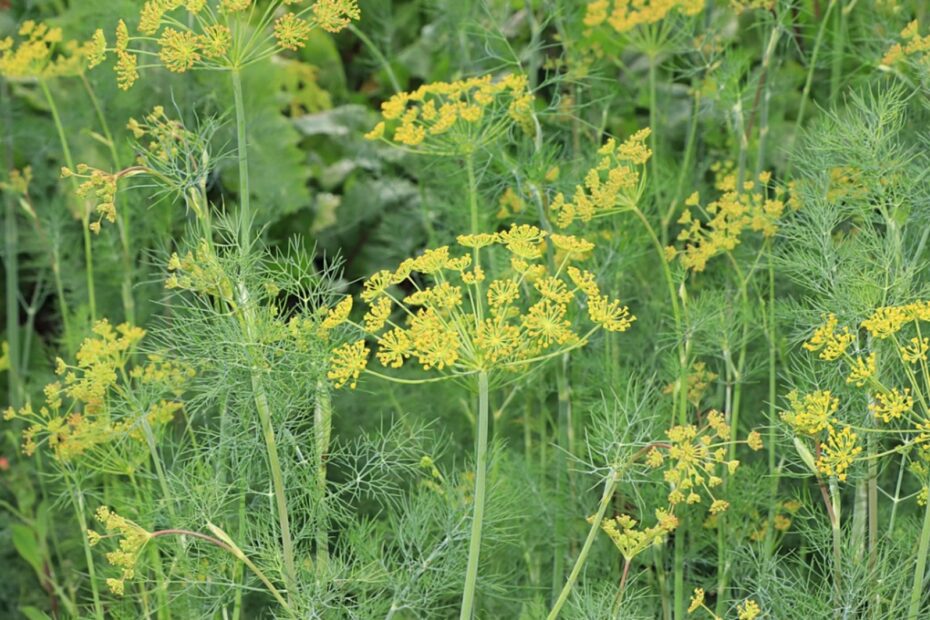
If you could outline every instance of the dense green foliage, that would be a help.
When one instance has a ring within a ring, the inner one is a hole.
[[[0,452],[0,618],[522,618],[911,619],[930,617],[930,338],[930,178],[930,4],[916,0],[17,0],[0,4],[0,178],[3,275]]]

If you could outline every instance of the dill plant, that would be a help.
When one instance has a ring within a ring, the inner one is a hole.
[[[15,6],[0,18],[0,113],[3,148],[5,333],[0,358],[7,407],[0,458],[0,554],[15,569],[0,587],[0,615],[29,617],[588,618],[922,618],[928,610],[928,423],[926,100],[926,3],[834,0],[439,2],[316,0],[150,0],[139,5],[53,2]]]

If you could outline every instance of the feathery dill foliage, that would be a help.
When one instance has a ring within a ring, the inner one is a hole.
[[[12,4],[0,17],[0,195],[2,199],[3,335],[0,341],[0,547],[7,570],[0,586],[0,618],[516,618],[910,619],[930,615],[930,236],[928,6],[921,0],[595,0],[591,1],[415,0],[90,0]]]

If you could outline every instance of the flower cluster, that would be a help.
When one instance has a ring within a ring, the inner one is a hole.
[[[532,123],[531,116],[533,97],[529,91],[526,76],[519,74],[508,74],[497,79],[488,75],[452,82],[438,82],[423,85],[413,92],[399,92],[382,104],[382,120],[365,137],[372,140],[380,139],[433,155],[448,156],[468,154],[498,138],[515,122],[526,128]]]
[[[836,417],[840,400],[827,390],[809,393],[802,396],[793,390],[788,395],[790,409],[782,413],[781,418],[796,434],[813,438],[819,455],[815,465],[817,471],[826,476],[834,476],[841,481],[846,481],[848,469],[862,449],[857,444],[857,436],[848,426],[842,425]],[[825,431],[827,439],[826,443],[819,441]]]
[[[663,509],[655,510],[656,524],[652,527],[637,529],[638,522],[626,514],[619,515],[611,519],[606,519],[601,523],[601,528],[613,542],[625,560],[630,561],[645,550],[654,545],[661,544],[669,533],[678,527],[679,521],[674,515]]]
[[[718,378],[718,374],[707,369],[704,362],[697,361],[692,364],[691,372],[688,374],[686,382],[688,402],[698,408],[710,384]],[[673,394],[676,390],[677,386],[677,382],[672,382],[663,388],[663,394]]]
[[[547,233],[531,225],[514,225],[502,232],[458,236],[458,245],[473,252],[455,257],[448,246],[425,251],[421,256],[405,260],[394,270],[382,270],[368,278],[360,298],[369,306],[357,328],[376,344],[376,357],[384,368],[398,369],[412,358],[425,370],[437,370],[454,377],[494,369],[518,371],[560,352],[582,346],[597,329],[625,332],[635,319],[626,307],[600,292],[593,274],[570,263],[584,260],[595,245],[575,236]],[[364,339],[338,347],[334,352],[329,376],[339,388],[347,383],[354,387],[359,375],[366,370],[370,350]],[[509,259],[509,269],[491,279],[480,262],[480,250],[489,250],[501,249]],[[582,334],[571,310],[574,301],[585,301],[588,317],[594,326]],[[349,320],[350,301],[334,307],[324,323],[334,326]],[[543,259],[549,248],[561,258],[558,269],[552,271]]]
[[[732,431],[723,414],[713,409],[706,416],[705,424],[700,428],[691,424],[674,426],[666,431],[669,442],[652,448],[645,459],[649,467],[658,468],[665,466],[664,479],[670,486],[668,497],[669,504],[673,507],[680,504],[695,504],[702,502],[701,491],[711,500],[710,513],[715,514],[726,511],[730,503],[714,496],[713,489],[722,485],[724,469],[732,474],[739,468],[739,461],[727,459],[727,447],[733,443]],[[754,432],[746,441],[755,451],[762,448],[761,436]]]
[[[650,128],[643,128],[618,145],[612,137],[597,151],[598,163],[586,173],[583,185],[576,186],[570,202],[561,192],[555,196],[550,207],[558,227],[565,228],[577,220],[586,223],[595,218],[633,207],[637,204],[644,190],[645,166],[652,153],[645,143],[650,134]]]
[[[855,340],[855,335],[845,326],[837,331],[838,320],[834,313],[830,313],[823,324],[817,328],[810,338],[802,345],[806,350],[819,353],[820,360],[833,361],[844,355],[849,347]]]
[[[694,16],[703,11],[705,4],[704,0],[594,0],[587,5],[584,21],[584,25],[588,27],[596,27],[606,22],[618,33],[625,33],[641,26],[657,23],[673,12],[678,12],[686,16]]]
[[[919,25],[918,20],[913,20],[899,33],[902,41],[893,43],[887,51],[881,61],[882,66],[890,67],[900,62],[912,62],[916,64],[926,66],[930,60],[930,35],[920,36],[919,31]]]
[[[101,38],[102,32],[84,43],[72,40],[64,42],[61,28],[30,20],[23,23],[17,33],[21,40],[17,43],[11,36],[0,40],[0,75],[12,79],[36,78],[41,79],[79,75],[102,61],[105,51],[105,42]]]
[[[744,182],[738,189],[736,176],[730,167],[715,164],[714,169],[718,176],[714,187],[723,193],[719,198],[705,205],[701,205],[699,193],[695,192],[685,202],[686,207],[678,221],[682,228],[677,237],[685,246],[680,250],[669,249],[669,256],[678,256],[683,266],[696,272],[703,271],[711,258],[720,253],[732,251],[740,242],[743,231],[761,232],[766,239],[773,237],[777,230],[777,223],[785,211],[785,203],[781,198],[784,191],[781,185],[769,190],[771,178],[770,173],[761,173],[757,179]]]
[[[234,295],[233,284],[215,253],[211,249],[207,240],[202,239],[193,252],[189,251],[182,256],[174,253],[170,256],[167,267],[171,273],[165,283],[165,288],[187,290],[205,295],[217,297],[229,303],[233,303]]]
[[[23,450],[28,455],[34,454],[40,444],[46,444],[57,461],[68,462],[87,454],[97,447],[123,437],[141,442],[145,439],[139,422],[143,419],[153,428],[165,426],[183,406],[176,399],[183,393],[185,384],[196,374],[192,367],[151,354],[145,364],[129,367],[132,353],[145,334],[144,330],[126,323],[113,327],[107,320],[101,320],[93,328],[94,337],[86,338],[77,352],[75,365],[70,365],[59,357],[56,363],[56,374],[62,378],[44,388],[44,402],[37,412],[29,404],[18,410],[8,409],[4,419],[20,419],[30,424],[23,433]],[[155,386],[152,392],[169,398],[156,398],[146,403],[128,396],[135,386]],[[121,415],[111,404],[112,399],[136,403],[140,410]]]
[[[107,534],[103,535],[93,530],[87,531],[88,539],[91,545],[96,545],[102,540],[112,538],[118,538],[117,549],[106,553],[107,562],[120,570],[120,578],[107,578],[106,582],[111,592],[121,597],[124,593],[125,580],[132,579],[135,575],[135,568],[144,547],[152,538],[152,533],[130,520],[119,515],[105,506],[100,506],[95,513],[96,520],[100,523]]]
[[[706,606],[705,601],[705,592],[703,588],[696,588],[693,592],[687,611],[689,615],[699,610],[702,610],[709,614],[714,620],[723,620],[716,613]],[[751,599],[747,599],[737,604],[737,620],[755,620],[761,613],[761,608],[755,600]]]
[[[137,27],[142,37],[131,36],[125,22],[120,20],[117,29],[114,51],[117,56],[116,70],[119,87],[128,90],[138,78],[138,55],[153,55],[168,71],[182,73],[197,67],[215,69],[239,68],[283,50],[296,50],[303,47],[312,30],[319,28],[333,33],[341,31],[360,16],[357,0],[320,0],[292,11],[285,11],[275,18],[278,8],[298,4],[300,0],[273,0],[255,27],[264,36],[239,43],[234,39],[246,30],[230,27],[230,21],[236,19],[251,19],[254,0],[219,0],[215,3],[204,0],[147,0],[142,6]],[[129,48],[131,42],[155,38],[158,52]],[[183,7],[188,15],[181,20],[172,14]]]

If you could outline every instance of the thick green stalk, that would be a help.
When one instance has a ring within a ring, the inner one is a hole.
[[[566,602],[586,561],[612,498],[619,479],[619,472],[612,470],[607,478],[599,505],[598,511],[591,523],[591,527],[580,553],[560,593],[547,617],[547,620],[555,620]]]
[[[327,478],[327,461],[331,436],[332,410],[331,396],[327,382],[321,378],[317,383],[317,398],[314,411],[314,428],[316,451],[315,456],[316,460],[317,508],[316,530],[315,541],[318,573],[323,574],[328,563],[329,555],[328,529],[329,525],[326,504]]]
[[[767,523],[764,555],[765,559],[770,559],[774,551],[774,521],[776,514],[776,505],[780,474],[780,469],[776,464],[777,424],[777,413],[776,396],[777,384],[776,351],[777,326],[775,316],[775,276],[774,265],[770,253],[768,263],[768,280],[769,288],[768,311],[768,338],[769,342],[768,361],[768,370],[769,428],[767,442],[768,469],[770,478],[769,501],[769,510]]]
[[[11,406],[18,409],[22,405],[20,370],[20,344],[18,262],[18,233],[15,202],[13,196],[7,194],[4,198],[5,207],[4,254],[6,309],[6,338],[8,346],[8,396]],[[3,80],[1,93],[3,109],[3,123],[6,128],[5,145],[5,170],[10,171],[13,166],[11,124],[7,82]]]
[[[487,370],[478,372],[478,407],[475,468],[475,489],[473,499],[474,505],[467,568],[460,616],[460,620],[471,620],[475,604],[475,595],[479,562],[486,491],[487,461],[489,426],[489,387]]]
[[[474,154],[468,154],[465,159],[465,165],[467,174],[470,222],[470,230],[471,234],[476,235],[480,233],[480,221],[477,197],[477,181],[474,166]],[[476,266],[480,264],[478,260],[478,248],[473,248],[473,264]]]
[[[924,579],[930,547],[930,501],[928,501],[926,507],[919,543],[915,570],[913,584],[910,597],[908,616],[908,620],[915,620],[919,617],[921,604],[921,599],[924,592]]]
[[[662,204],[661,199],[661,185],[658,174],[658,123],[657,78],[657,60],[655,54],[650,54],[648,57],[649,62],[648,71],[649,105],[650,141],[650,146],[652,153],[650,160],[651,172],[653,185],[654,199],[656,204]],[[663,225],[663,245],[668,241],[664,237],[666,232]]]
[[[248,251],[251,244],[251,230],[252,218],[250,198],[249,168],[246,129],[246,119],[240,69],[235,68],[231,70],[236,117],[237,139],[237,151],[239,171],[239,227],[240,249],[243,253]]]
[[[88,537],[88,526],[85,514],[86,509],[82,492],[74,481],[69,476],[65,476],[69,487],[71,501],[81,529],[81,536],[85,558],[88,570],[88,577],[90,582],[94,606],[94,614],[97,620],[104,620],[104,614],[97,582],[95,567]]]
[[[85,260],[85,269],[88,292],[88,300],[91,318],[92,322],[96,321],[96,300],[94,280],[94,269],[89,221],[89,213],[86,203],[79,205],[83,236]],[[73,171],[75,167],[67,138],[56,103],[45,81],[40,79],[39,84],[49,106],[58,135],[66,165]],[[77,193],[77,180],[72,175],[71,180],[73,190]]]
[[[283,473],[279,456],[271,412],[262,375],[262,370],[256,345],[255,320],[254,313],[247,289],[240,283],[239,290],[239,298],[241,309],[241,319],[247,341],[253,399],[258,414],[264,440],[272,480],[275,504],[282,543],[282,552],[288,604],[293,608],[293,598],[297,590],[298,583],[294,551],[290,527]]]

